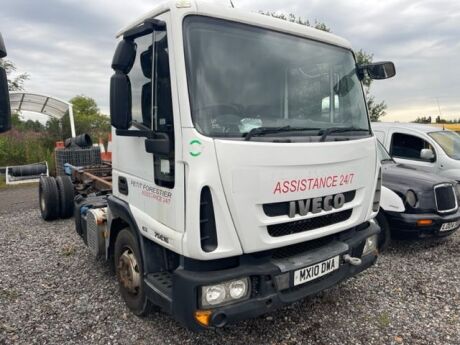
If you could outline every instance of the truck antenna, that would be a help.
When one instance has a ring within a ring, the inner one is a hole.
[[[232,8],[235,8],[234,4],[232,0],[229,0],[230,4]]]

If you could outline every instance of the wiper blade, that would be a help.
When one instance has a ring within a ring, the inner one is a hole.
[[[338,133],[354,131],[365,132],[370,132],[370,130],[368,129],[359,128],[355,127],[331,127],[320,131],[319,135],[321,135],[320,142],[324,142],[327,137],[331,134],[334,133]]]
[[[305,131],[312,130],[319,130],[320,128],[297,127],[295,127],[287,126],[284,126],[280,127],[260,127],[254,128],[248,132],[245,136],[245,141],[249,141],[252,137],[257,136],[263,135],[270,134],[285,132]]]

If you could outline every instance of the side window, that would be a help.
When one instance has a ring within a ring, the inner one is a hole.
[[[167,36],[166,32],[154,32],[154,39],[155,43],[154,50],[154,59],[153,94],[152,107],[148,107],[153,111],[152,117],[153,121],[153,128],[154,132],[159,133],[166,134],[169,138],[171,145],[170,157],[154,157],[154,169],[155,183],[160,186],[168,188],[174,188],[175,177],[174,138],[174,122],[172,105],[171,82]]]
[[[129,74],[131,84],[132,104],[132,115],[133,123],[144,126],[148,128],[159,135],[167,135],[171,144],[171,151],[169,156],[165,157],[154,155],[154,171],[155,183],[159,186],[170,188],[174,187],[175,166],[174,151],[174,129],[172,105],[169,55],[166,31],[156,31],[152,34],[146,35],[135,39],[136,49],[136,56],[134,64]]]
[[[424,160],[420,158],[421,150],[424,149],[431,149],[434,151],[432,147],[428,142],[423,139],[416,136],[400,133],[394,133],[392,137],[391,148],[391,155],[395,157],[414,160]]]
[[[153,51],[152,40],[152,35],[146,35],[133,40],[136,46],[136,56],[134,64],[128,76],[129,76],[131,84],[132,104],[132,118],[133,122],[143,125],[151,129],[152,119],[151,94],[152,94],[152,55]]]

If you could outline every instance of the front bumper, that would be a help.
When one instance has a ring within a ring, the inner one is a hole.
[[[386,212],[388,222],[392,233],[396,235],[399,234],[411,235],[419,237],[442,237],[450,235],[455,232],[458,228],[448,231],[440,231],[443,224],[448,223],[456,222],[460,221],[460,207],[456,212],[448,215],[440,215],[436,213],[413,214],[393,212]],[[417,226],[417,220],[426,219],[432,220],[432,224],[427,226]]]
[[[233,322],[258,316],[299,300],[335,285],[344,280],[357,274],[371,266],[377,260],[377,251],[362,257],[362,263],[358,266],[354,266],[344,261],[344,255],[348,254],[355,257],[360,257],[367,238],[379,232],[379,227],[373,222],[369,222],[347,231],[347,238],[336,239],[325,245],[291,257],[280,259],[275,259],[270,256],[245,255],[241,257],[239,265],[230,269],[207,271],[188,270],[182,267],[173,272],[173,294],[171,310],[174,317],[191,330],[200,330],[205,328],[194,319],[194,312],[200,309],[199,302],[199,294],[202,286],[215,284],[244,277],[251,277],[251,289],[250,298],[244,301],[212,309],[212,315],[210,321],[210,327],[220,327]],[[326,260],[340,254],[340,265],[338,269],[324,276],[298,286],[293,286],[294,271]]]

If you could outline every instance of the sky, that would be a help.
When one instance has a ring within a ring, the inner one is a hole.
[[[441,114],[444,119],[460,118],[460,1],[452,0],[308,0],[233,0],[235,7],[250,11],[273,11],[283,13],[293,13],[312,22],[316,20],[327,24],[334,33],[349,40],[355,50],[361,49],[374,55],[374,61],[390,60],[396,64],[397,74],[393,79],[373,82],[371,90],[377,101],[384,100],[388,106],[384,121],[411,121],[420,116],[436,116]],[[27,72],[31,79],[25,83],[26,90],[50,95],[67,100],[79,93],[94,98],[104,113],[109,113],[109,80],[113,72],[110,67],[112,56],[117,43],[115,36],[119,30],[154,7],[162,1],[154,0],[0,0],[0,29],[8,49],[8,58],[14,62],[20,72]],[[227,0],[214,0],[223,3]]]

